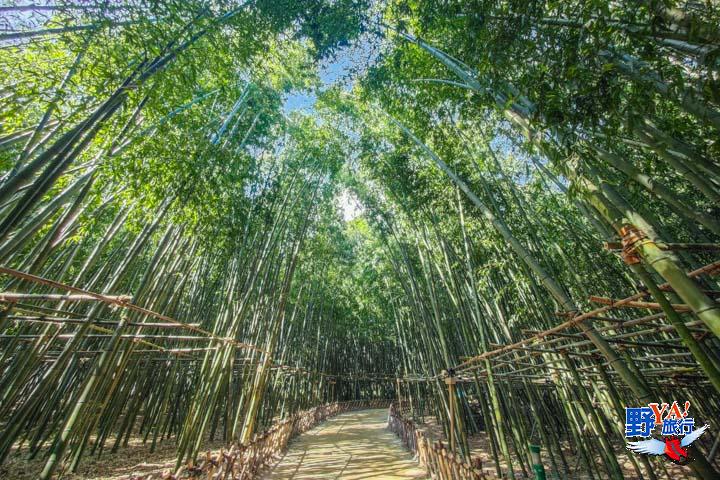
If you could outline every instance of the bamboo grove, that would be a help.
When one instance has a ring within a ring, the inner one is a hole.
[[[720,398],[720,290],[718,283],[720,240],[720,11],[714,2],[644,0],[601,1],[227,0],[88,2],[61,1],[37,4],[15,3],[0,7],[0,275],[0,465],[21,457],[42,464],[37,478],[51,479],[76,471],[85,457],[120,454],[132,439],[141,438],[150,453],[163,441],[176,445],[178,465],[196,460],[208,441],[245,442],[296,412],[336,401],[395,398],[400,411],[419,424],[432,417],[462,457],[471,461],[482,443],[496,479],[531,477],[528,444],[539,443],[551,478],[719,478]],[[695,445],[694,462],[683,467],[625,451],[625,407],[689,399],[694,416],[711,428]],[[290,111],[286,100],[301,91],[316,97],[311,111]],[[342,81],[328,82],[322,66],[352,64]],[[459,380],[452,397],[444,381],[449,374]]]

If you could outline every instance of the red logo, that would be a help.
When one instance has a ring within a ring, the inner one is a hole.
[[[674,437],[664,439],[665,443],[664,453],[671,459],[679,463],[684,463],[688,457],[688,453],[686,449],[682,447],[680,438]]]

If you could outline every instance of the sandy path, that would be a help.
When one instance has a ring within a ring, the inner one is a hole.
[[[267,480],[336,479],[423,479],[427,477],[403,446],[394,434],[386,430],[387,409],[350,412],[335,417],[293,440],[287,453],[263,478]]]

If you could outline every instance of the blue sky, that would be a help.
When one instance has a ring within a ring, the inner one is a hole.
[[[353,57],[347,49],[338,53],[335,58],[330,61],[322,62],[319,67],[319,75],[322,85],[321,89],[327,88],[342,80],[349,70],[353,65]],[[285,113],[299,110],[304,111],[311,112],[317,99],[316,92],[293,92],[287,95],[284,106]]]
[[[325,89],[339,82],[349,89],[352,83],[348,75],[356,60],[351,51],[352,46],[338,53],[334,59],[320,64],[318,73],[322,83],[321,90]],[[286,114],[295,111],[301,111],[312,115],[317,97],[316,92],[294,92],[287,95],[283,107]],[[336,202],[344,221],[351,221],[362,213],[362,208],[357,200],[349,191],[345,190],[336,198]]]
[[[322,61],[319,66],[319,76],[322,83],[321,91],[339,83],[349,90],[352,86],[353,80],[350,74],[352,69],[366,70],[376,59],[377,55],[375,50],[366,38],[360,38],[350,45],[338,51],[333,58]],[[286,96],[284,110],[286,114],[295,111],[312,112],[317,98],[316,92],[292,92]]]
[[[353,73],[363,72],[373,64],[377,58],[377,49],[372,46],[366,38],[360,38],[347,47],[339,50],[333,58],[321,62],[318,68],[318,74],[322,84],[318,90],[322,91],[332,86],[339,85],[346,89],[351,89],[354,82]],[[307,91],[309,92],[293,92],[286,95],[283,108],[286,115],[294,111],[298,111],[313,115],[318,91]],[[357,198],[348,190],[342,190],[335,200],[344,221],[350,221],[363,213],[363,208]]]

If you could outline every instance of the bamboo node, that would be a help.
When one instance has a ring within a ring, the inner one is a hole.
[[[642,231],[631,225],[625,225],[620,229],[622,249],[621,256],[625,264],[632,265],[640,263],[641,259],[636,250],[643,240],[645,240],[647,237]]]

